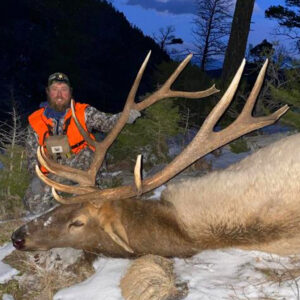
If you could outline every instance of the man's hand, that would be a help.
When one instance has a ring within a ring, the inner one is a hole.
[[[130,111],[129,119],[128,117],[127,124],[132,124],[137,118],[141,116],[141,114],[138,110],[132,109]]]

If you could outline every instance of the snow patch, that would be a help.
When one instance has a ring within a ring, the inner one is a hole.
[[[2,300],[14,300],[14,297],[11,295],[7,294],[3,294]]]
[[[0,248],[0,283],[5,283],[11,279],[11,278],[19,273],[19,271],[10,267],[10,266],[2,262],[3,259],[8,255],[15,250],[15,249],[12,244],[13,243],[8,243],[1,247]]]
[[[119,286],[120,281],[122,277],[125,273],[128,267],[130,261],[126,259],[99,258],[99,259],[95,261],[93,265],[96,271],[96,273],[92,276],[83,282],[74,286],[61,290],[54,296],[53,300],[104,300],[123,300]]]
[[[162,191],[166,188],[166,185],[163,185],[157,188],[153,191],[153,195],[152,195],[146,199],[156,200],[159,200],[161,196]]]
[[[52,222],[52,217],[51,216],[44,222],[43,226],[45,227],[49,226]]]
[[[189,259],[175,259],[175,271],[179,279],[188,282],[189,290],[188,297],[184,300],[192,300],[239,299],[263,299],[267,298],[276,299],[298,299],[297,278],[276,283],[268,280],[260,269],[271,269],[287,271],[287,269],[297,267],[292,257],[282,257],[261,252],[255,251],[246,251],[238,249],[226,249],[224,250],[213,250],[205,251]]]
[[[204,251],[188,259],[174,258],[174,267],[176,275],[179,281],[184,281],[188,283],[189,290],[188,295],[184,300],[249,299],[253,300],[262,299],[298,299],[298,292],[297,283],[299,277],[292,280],[278,282],[268,281],[261,269],[272,269],[285,271],[296,267],[300,267],[300,261],[295,263],[295,256],[285,257],[278,256],[256,251],[249,251],[231,248],[233,249],[211,250]],[[96,271],[94,275],[82,283],[73,286],[60,291],[54,296],[54,300],[122,300],[119,284],[121,279],[129,267],[129,259],[99,258],[93,265]]]

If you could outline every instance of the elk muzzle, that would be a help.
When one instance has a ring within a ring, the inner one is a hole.
[[[18,250],[25,250],[25,246],[26,238],[28,235],[27,231],[26,230],[26,225],[21,227],[14,232],[13,233],[11,237],[12,242],[14,247]]]

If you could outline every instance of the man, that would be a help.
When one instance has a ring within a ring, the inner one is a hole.
[[[39,145],[46,147],[48,154],[61,163],[84,170],[88,169],[93,157],[93,151],[79,133],[71,114],[70,104],[72,97],[72,88],[68,77],[62,73],[55,73],[49,76],[48,83],[46,90],[47,98],[47,102],[40,103],[41,108],[30,115],[28,119],[29,121],[28,132],[26,142],[26,148],[28,163],[28,169],[33,178],[24,196],[23,201],[26,208],[32,213],[41,213],[47,210],[55,204],[50,187],[44,184],[35,174],[35,165],[38,164],[36,152]],[[118,119],[120,114],[111,115],[98,111],[97,109],[86,104],[79,103],[75,103],[75,107],[76,115],[88,132],[97,131],[106,132],[110,131]],[[139,112],[135,110],[131,110],[128,122],[130,124],[134,122],[136,118],[140,116]],[[46,170],[42,168],[42,172],[46,172]]]

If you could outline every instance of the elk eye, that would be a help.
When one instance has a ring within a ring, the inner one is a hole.
[[[73,226],[80,227],[84,225],[84,223],[78,220],[75,221],[71,223],[70,223],[69,227]]]

